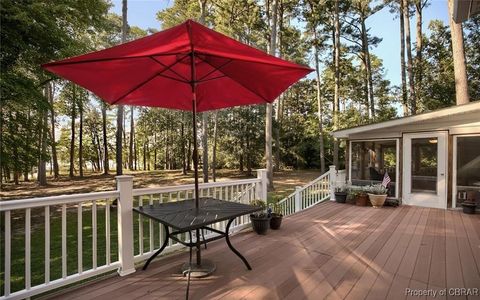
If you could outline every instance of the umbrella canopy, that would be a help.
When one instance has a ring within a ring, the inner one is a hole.
[[[313,70],[307,67],[277,58],[212,30],[189,19],[182,24],[158,33],[127,43],[103,50],[43,65],[44,68],[91,91],[110,104],[118,104],[159,107],[192,111],[192,91],[196,92],[196,111],[200,112],[228,107],[253,104],[271,103],[287,88]]]

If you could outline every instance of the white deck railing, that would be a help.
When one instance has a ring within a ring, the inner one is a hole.
[[[135,272],[135,263],[143,260],[156,251],[163,240],[164,234],[161,227],[133,212],[132,207],[159,202],[178,201],[194,197],[194,185],[171,186],[159,188],[133,189],[133,176],[117,176],[117,190],[113,191],[6,201],[0,202],[0,224],[3,228],[0,247],[3,258],[0,264],[0,272],[4,273],[0,281],[2,288],[0,299],[21,299],[36,295],[95,276],[116,270],[123,276]],[[258,178],[250,179],[200,184],[199,191],[201,197],[211,196],[216,198],[247,203],[254,199],[267,199],[266,170],[258,170]],[[232,226],[232,230],[238,230],[250,222],[247,216],[238,218]],[[169,244],[164,253],[180,248],[180,244]],[[217,229],[225,229],[225,223],[216,224]]]
[[[284,216],[290,215],[303,210],[321,202],[328,200],[334,200],[335,185],[339,182],[344,182],[345,178],[344,171],[336,171],[335,166],[330,166],[329,170],[303,187],[296,187],[296,190],[288,196],[278,202],[279,209]]]
[[[0,251],[3,257],[0,266],[0,289],[0,299],[23,299],[102,274],[116,270],[123,276],[135,272],[135,264],[147,258],[159,248],[164,239],[163,227],[133,212],[132,207],[149,204],[183,200],[194,197],[194,185],[168,186],[169,187],[133,189],[133,176],[116,176],[117,189],[113,191],[6,201],[0,202],[0,225],[3,229],[0,241]],[[247,203],[254,199],[267,200],[267,181],[266,170],[258,170],[257,178],[240,180],[200,184],[199,189],[200,196]],[[297,188],[295,192],[279,202],[280,208],[284,215],[290,215],[333,197],[335,182],[340,181],[338,172],[332,166],[329,171],[305,186]],[[240,230],[250,222],[248,215],[235,219],[231,231]],[[179,249],[183,245],[170,242],[164,253]],[[226,222],[215,223],[216,229],[225,230]]]

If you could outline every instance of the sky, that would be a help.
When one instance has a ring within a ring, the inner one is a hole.
[[[386,72],[386,79],[390,80],[393,85],[400,85],[401,80],[400,75],[400,53],[399,49],[400,45],[399,18],[389,12],[387,7],[367,19],[367,27],[369,27],[371,35],[382,38],[382,42],[376,47],[369,50],[383,60],[384,67]],[[161,29],[161,24],[156,18],[157,12],[172,5],[175,0],[128,0],[128,11],[127,15],[128,21],[131,26],[137,26],[144,29],[151,28]],[[448,25],[448,13],[447,0],[429,0],[429,6],[424,9],[423,14],[423,29],[424,33],[428,34],[428,25],[432,19],[439,19]],[[121,15],[122,0],[112,0],[113,4],[112,11]],[[415,39],[415,18],[411,17],[411,30],[412,50]]]

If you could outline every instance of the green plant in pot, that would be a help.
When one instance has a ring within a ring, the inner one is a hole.
[[[384,204],[387,197],[388,191],[388,189],[382,185],[380,184],[376,184],[378,185],[373,185],[365,188],[371,203],[374,208],[382,207]]]
[[[271,214],[270,225],[270,229],[277,230],[280,228],[282,222],[283,216],[283,215],[281,212],[280,204],[279,206],[278,203],[274,203],[276,204],[271,205],[268,210]]]
[[[271,216],[266,210],[266,204],[264,201],[260,200],[251,200],[250,204],[257,207],[259,207],[263,210],[250,214],[250,218],[252,225],[254,231],[258,234],[265,235],[268,230],[270,226],[270,222]]]
[[[346,187],[344,186],[340,186],[335,188],[335,201],[338,203],[345,203],[347,199],[347,194]]]

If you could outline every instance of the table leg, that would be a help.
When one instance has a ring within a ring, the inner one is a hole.
[[[231,225],[234,220],[235,219],[230,219],[227,224],[225,234],[226,241],[228,246],[244,263],[248,270],[252,270],[252,269],[247,260],[242,256],[240,252],[233,247],[230,241],[229,236],[229,230]]]
[[[162,252],[165,248],[167,246],[170,235],[168,227],[164,223],[165,235],[165,239],[162,245],[159,250],[152,255],[143,266],[143,270],[146,270],[151,261]]]

